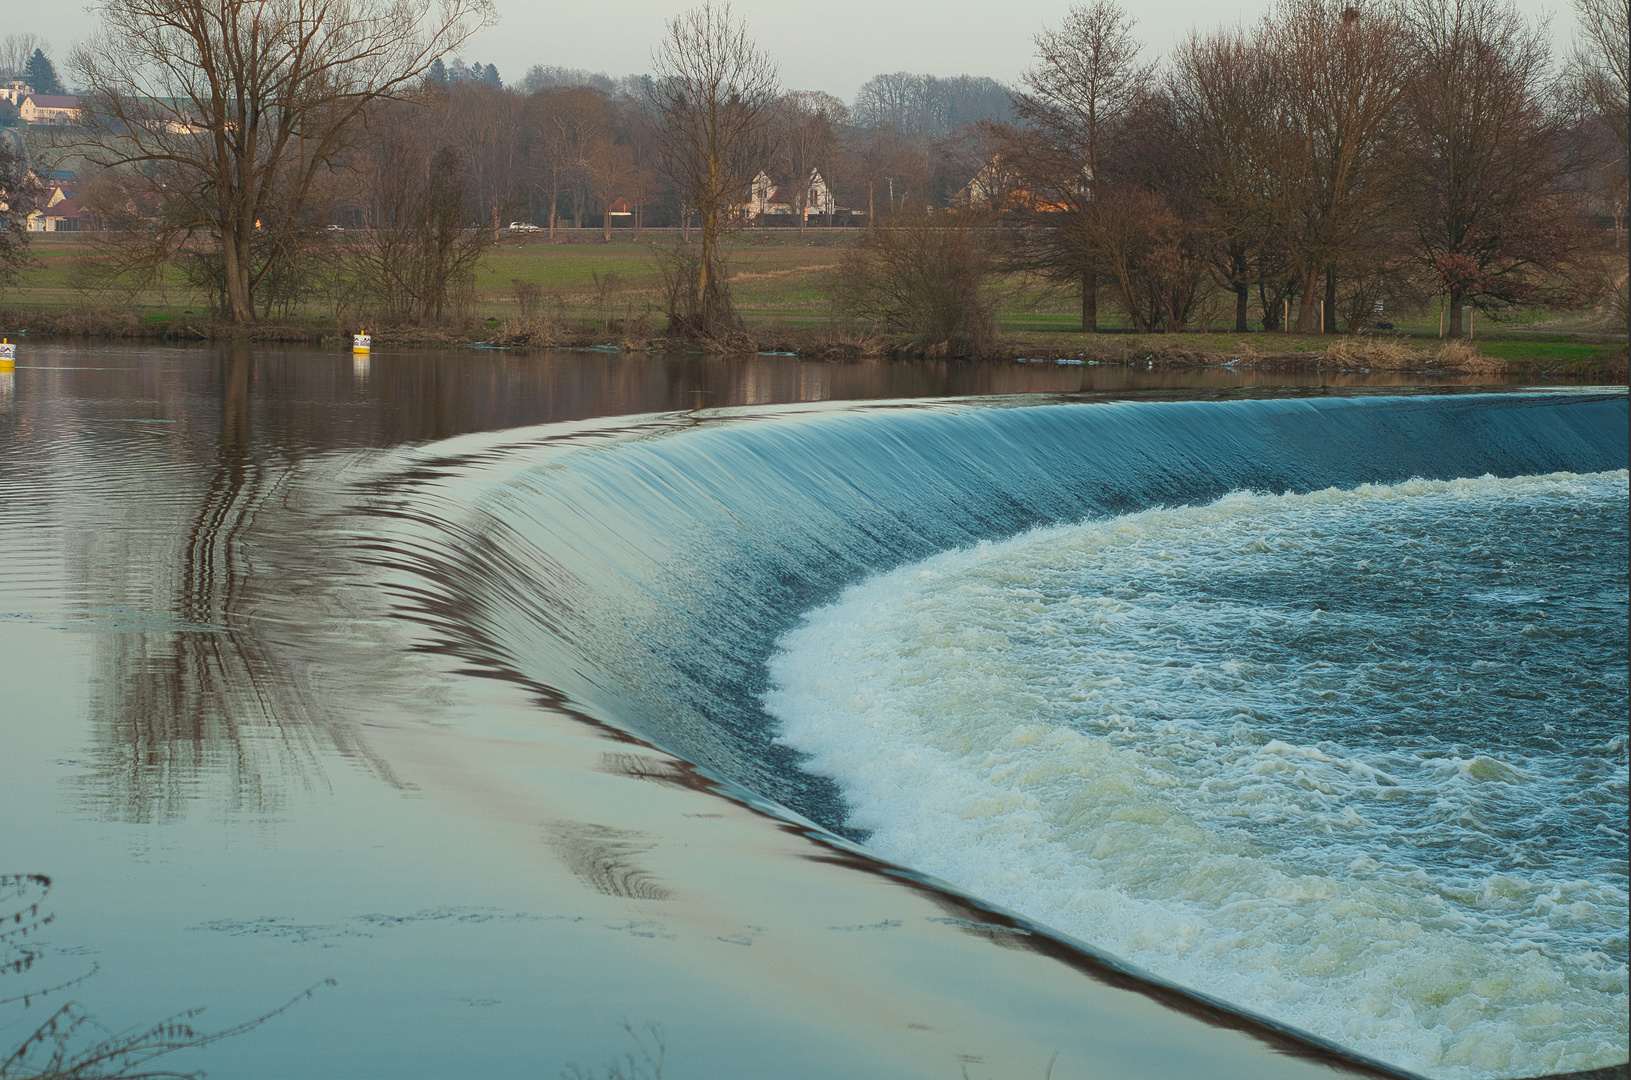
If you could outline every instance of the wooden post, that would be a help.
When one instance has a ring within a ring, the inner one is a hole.
[[[1469,305],[1467,310],[1468,326],[1468,336],[1470,342],[1474,337],[1474,316],[1475,308]]]
[[[1441,340],[1445,336],[1445,309],[1443,296],[1441,294],[1441,307],[1439,325],[1439,331],[1438,335]]]
[[[1284,299],[1283,305],[1282,332],[1289,333],[1289,297]]]
[[[1325,310],[1325,302],[1323,299],[1319,301],[1319,313],[1320,333],[1325,334],[1325,322],[1324,318]]]

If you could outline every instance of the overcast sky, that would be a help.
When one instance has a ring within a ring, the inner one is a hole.
[[[785,0],[735,0],[734,11],[748,22],[752,35],[781,65],[784,86],[794,89],[825,90],[851,102],[858,87],[872,75],[900,70],[940,75],[975,74],[1010,82],[1030,63],[1033,36],[1042,26],[1056,23],[1069,4],[1062,0],[824,0],[796,3]],[[517,82],[533,63],[578,68],[618,75],[645,72],[664,21],[687,5],[684,0],[609,0],[550,3],[533,0],[495,0],[500,16],[498,24],[479,33],[462,53],[463,59],[495,64],[506,83]],[[1158,57],[1191,28],[1255,21],[1269,5],[1263,0],[1223,0],[1207,4],[1189,0],[1123,0],[1138,21],[1147,57]],[[31,31],[49,40],[60,64],[75,41],[95,28],[93,17],[18,0],[0,0],[6,32]],[[1541,0],[1517,0],[1531,18],[1550,12],[1557,51],[1566,50],[1575,26],[1568,0],[1551,6]]]

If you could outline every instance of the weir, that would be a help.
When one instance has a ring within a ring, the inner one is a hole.
[[[845,824],[846,805],[834,782],[803,770],[766,710],[767,666],[780,638],[809,611],[872,575],[946,551],[1048,525],[1106,518],[1158,506],[1197,505],[1236,491],[1296,493],[1407,481],[1625,469],[1628,456],[1628,401],[1624,392],[1574,392],[1397,397],[1025,405],[1003,400],[744,409],[591,422],[451,440],[420,449],[367,485],[368,553],[402,614],[424,625],[428,647],[531,688],[543,702],[682,757],[722,792],[839,844],[868,838]],[[1235,1013],[1248,1030],[1287,1032],[1316,1054],[1334,1052],[1364,1071],[1399,1067],[1242,1008],[1237,1002],[1172,983],[1043,925],[1019,923],[1043,951],[1142,983],[1154,997]],[[1012,909],[990,907],[1004,921]]]
[[[677,754],[769,809],[788,811],[852,840],[832,785],[799,771],[794,755],[778,743],[760,703],[772,643],[806,611],[867,575],[946,550],[1048,524],[1211,500],[1231,491],[1302,492],[1367,483],[1624,469],[1629,455],[1625,393],[1556,392],[1449,396],[1011,406],[1013,401],[727,411],[571,425],[443,442],[417,452],[411,465],[376,481],[368,506],[399,539],[370,549],[405,613],[434,627],[435,647],[524,680],[559,703]]]

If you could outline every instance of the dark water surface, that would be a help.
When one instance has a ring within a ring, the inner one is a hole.
[[[557,821],[595,773],[638,772],[638,763],[547,771],[551,757],[612,761],[565,729],[532,772],[497,778],[471,765],[480,743],[524,745],[536,689],[556,690],[595,719],[639,734],[760,795],[836,827],[843,816],[751,723],[770,643],[807,608],[863,574],[1030,525],[1134,507],[1150,493],[1133,489],[1040,497],[993,473],[960,520],[932,500],[829,484],[819,467],[862,452],[878,474],[956,443],[956,432],[890,427],[856,416],[837,427],[761,424],[770,442],[741,441],[731,420],[685,442],[683,416],[652,426],[664,451],[577,453],[564,488],[551,487],[558,434],[520,436],[520,452],[480,443],[480,433],[601,417],[802,402],[1064,393],[1093,399],[1280,397],[1427,385],[1424,379],[929,362],[808,363],[785,357],[719,358],[461,351],[353,357],[309,350],[24,343],[16,373],[0,377],[0,871],[52,874],[51,924],[32,972],[0,975],[0,1000],[96,972],[28,1011],[0,1004],[0,1055],[20,1043],[45,1008],[75,997],[115,1031],[206,1004],[205,1028],[239,1023],[330,977],[339,983],[257,1029],[176,1062],[220,1076],[555,1076],[569,1060],[593,1067],[622,1049],[621,1020],[662,1022],[675,1049],[669,1075],[801,1075],[958,1076],[957,1058],[918,1056],[879,1035],[846,1035],[842,996],[809,977],[803,1006],[721,964],[771,949],[757,915],[701,932],[702,914],[658,916],[664,888],[632,867],[652,846],[608,809],[592,821]],[[507,670],[529,689],[442,672],[411,674],[400,627],[364,596],[337,586],[338,563],[385,544],[365,561],[431,637],[418,641],[484,670]],[[1106,1040],[1056,1018],[1044,987],[1035,1006],[988,1003],[1036,1014],[1037,1034],[1016,1031],[1026,1075],[1040,1075],[1053,1046]],[[703,498],[760,540],[795,519],[807,534],[769,558],[710,518],[676,519],[670,510]],[[890,498],[909,506],[897,536],[848,512]],[[992,987],[1023,959],[970,938]],[[1244,467],[1160,490],[1197,497],[1253,474]],[[1010,423],[986,420],[968,430],[994,447],[1025,445]],[[802,971],[792,958],[843,948],[798,940],[772,969]],[[643,799],[683,798],[643,778],[629,803],[652,816]],[[812,925],[899,926],[887,909],[877,920],[814,916]],[[727,568],[749,602],[699,575],[703,565]],[[622,607],[600,611],[582,581],[605,582]],[[413,446],[464,436],[477,443],[424,455]],[[1532,465],[1549,454],[1538,437],[1511,452]],[[752,499],[733,504],[730,477],[752,477]],[[1041,987],[1052,976],[1017,967],[1019,983]],[[696,491],[679,498],[674,475],[700,477]],[[938,985],[933,951],[914,977]],[[901,1017],[898,1030],[956,1029]],[[920,466],[917,495],[943,483]],[[923,422],[967,426],[955,410]],[[584,579],[585,551],[605,563]],[[449,774],[462,797],[436,794]],[[362,516],[333,524],[341,503]],[[527,543],[496,546],[514,528]],[[1166,460],[1150,476],[1184,473]]]

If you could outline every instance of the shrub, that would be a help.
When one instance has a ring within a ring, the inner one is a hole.
[[[983,219],[969,213],[944,213],[893,219],[879,226],[849,250],[830,281],[835,305],[842,315],[872,323],[878,329],[911,334],[914,346],[928,355],[979,355],[991,350],[996,338],[993,306],[986,292],[994,271]]]

